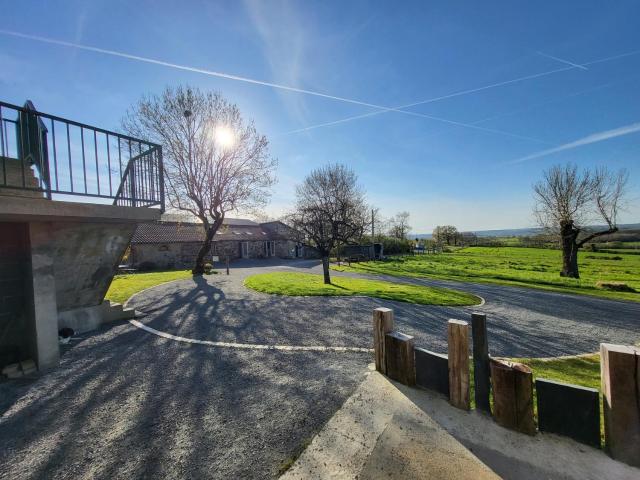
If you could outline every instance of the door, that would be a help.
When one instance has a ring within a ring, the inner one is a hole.
[[[241,242],[241,257],[244,258],[249,258],[249,246],[248,242]]]

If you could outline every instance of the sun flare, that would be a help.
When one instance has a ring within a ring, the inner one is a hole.
[[[216,127],[214,134],[214,138],[219,147],[224,149],[231,148],[235,143],[235,135],[232,129],[224,125]]]

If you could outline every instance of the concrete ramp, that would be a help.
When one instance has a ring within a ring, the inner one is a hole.
[[[292,466],[281,478],[289,480],[294,479],[420,479],[492,480],[500,478],[466,448],[443,429],[428,415],[410,400],[389,380],[375,371],[371,371],[354,393],[314,439],[309,446]]]

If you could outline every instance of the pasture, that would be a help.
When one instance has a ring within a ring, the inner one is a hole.
[[[522,286],[568,293],[584,294],[612,299],[636,301],[640,302],[640,255],[583,251],[579,252],[580,280],[559,277],[562,261],[561,251],[553,249],[510,247],[466,247],[447,253],[397,257],[391,257],[382,261],[354,263],[347,265],[334,266],[334,270],[401,276],[445,279],[461,281]],[[597,282],[621,282],[637,291],[612,291],[597,287]]]

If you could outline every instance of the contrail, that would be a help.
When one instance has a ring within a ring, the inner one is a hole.
[[[536,143],[549,144],[549,142],[533,137],[521,135],[501,130],[477,126],[477,124],[487,120],[485,120],[468,123],[464,123],[430,115],[416,112],[404,111],[400,111],[403,113],[414,116],[428,119],[457,126],[488,132],[536,142]],[[329,126],[347,122],[355,119],[359,119],[374,116],[380,113],[379,111],[375,111],[360,115],[317,125],[313,128],[318,128],[322,126]],[[286,132],[282,135],[287,135],[306,131],[309,127]]]
[[[614,129],[592,134],[578,140],[568,143],[549,149],[537,152],[505,163],[507,164],[516,164],[520,163],[552,154],[603,141],[638,132],[640,132],[640,122],[632,124]]]
[[[571,62],[539,51],[538,50],[537,54],[544,57],[555,60],[561,63],[585,70],[589,70],[587,68],[582,65]]]
[[[138,61],[206,75],[249,83],[288,91],[320,97],[353,104],[374,108],[387,111],[388,110],[395,111],[395,109],[362,101],[346,98],[309,90],[274,83],[231,74],[173,63],[160,60],[97,47],[55,39],[0,29],[0,34],[16,37],[57,45],[69,47]]]
[[[2,34],[57,45],[69,47],[143,62],[216,77],[245,82],[298,93],[306,94],[348,103],[374,108],[380,111],[392,111],[412,116],[417,116],[451,124],[504,135],[531,140],[542,143],[547,143],[540,140],[494,129],[488,129],[428,115],[408,111],[404,111],[399,108],[388,107],[361,101],[298,88],[215,71],[172,63],[160,60],[82,44],[6,30],[0,29],[0,34]]]
[[[436,97],[418,102],[406,104],[361,115],[346,117],[335,121],[312,125],[291,131],[286,133],[298,133],[328,126],[344,123],[362,118],[374,116],[390,111],[402,111],[407,108],[432,103],[443,100],[499,87],[507,85],[563,72],[578,68],[577,64],[576,66],[569,66],[547,71],[516,78],[476,88],[458,91],[447,95]],[[588,66],[640,54],[640,49],[584,63],[579,66],[585,68]]]
[[[540,77],[573,69],[574,67],[565,67],[517,78],[475,88],[464,90],[441,96],[417,102],[405,104],[392,108],[386,108],[381,111],[371,112],[365,114],[343,118],[338,120],[321,124],[316,124],[291,131],[286,133],[298,133],[311,130],[322,127],[334,125],[362,118],[373,116],[390,111],[401,111],[406,113],[403,109],[425,104],[432,103],[446,99],[478,92],[485,90]]]

